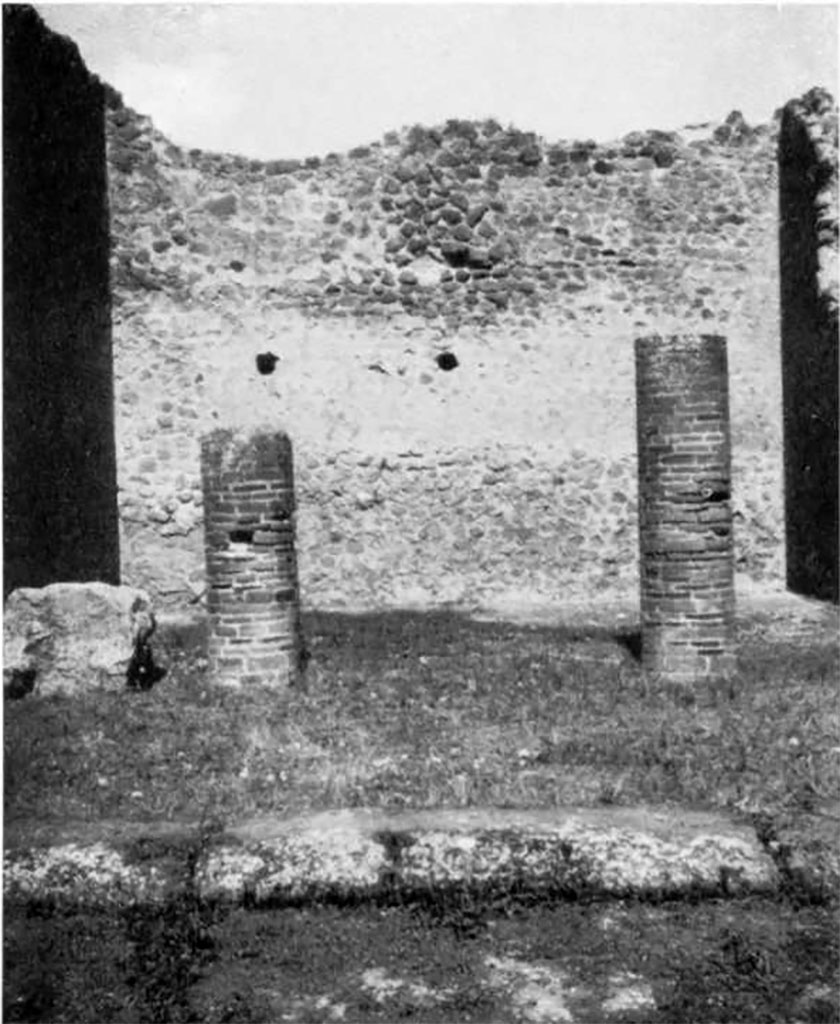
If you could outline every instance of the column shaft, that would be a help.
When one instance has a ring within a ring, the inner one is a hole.
[[[643,666],[646,674],[689,686],[728,678],[734,670],[734,580],[727,358],[725,338],[705,336],[645,337],[636,340],[636,361],[641,603]]]
[[[205,544],[210,624],[208,654],[210,675],[215,681],[231,685],[256,684],[284,688],[295,682],[300,671],[302,648],[294,528],[294,485],[292,447],[289,438],[283,433],[218,430],[201,439],[201,462],[205,518]]]

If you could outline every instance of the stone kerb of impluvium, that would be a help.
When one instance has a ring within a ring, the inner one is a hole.
[[[735,668],[733,530],[731,502],[731,464],[726,339],[710,335],[656,336],[637,338],[635,345],[636,363],[642,653],[645,675],[688,690],[729,680]]]
[[[241,426],[215,430],[201,438],[201,469],[205,516],[205,545],[209,620],[208,667],[212,681],[232,686],[259,685],[284,690],[299,681],[304,655],[300,624],[299,593],[295,546],[295,504],[292,444],[287,434],[272,427]]]

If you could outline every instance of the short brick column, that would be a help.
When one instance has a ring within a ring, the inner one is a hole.
[[[210,624],[208,655],[210,676],[214,681],[236,686],[256,684],[283,689],[296,681],[301,668],[302,650],[297,573],[294,539],[294,485],[292,447],[289,437],[282,432],[220,429],[201,438],[201,465],[205,519],[205,544]]]
[[[719,682],[729,677],[734,669],[734,582],[727,358],[725,338],[711,335],[666,337],[652,336],[635,340],[636,363],[641,605],[643,667],[646,674],[680,686]]]

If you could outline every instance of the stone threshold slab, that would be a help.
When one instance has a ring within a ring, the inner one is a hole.
[[[4,895],[7,900],[57,898],[100,904],[161,900],[185,888],[198,897],[257,906],[334,899],[392,898],[457,889],[535,891],[580,896],[624,897],[737,896],[778,891],[781,881],[776,865],[752,829],[721,814],[644,808],[563,809],[547,810],[466,809],[392,813],[360,809],[318,813],[289,819],[259,818],[210,834],[194,824],[123,824],[116,822],[31,831],[28,841],[8,839],[4,862]]]

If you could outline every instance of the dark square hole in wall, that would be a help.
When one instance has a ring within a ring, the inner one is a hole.
[[[634,629],[620,629],[615,635],[616,642],[622,647],[627,650],[635,661],[640,662],[642,655],[642,635],[640,630]]]
[[[261,353],[256,356],[256,366],[259,373],[263,375],[270,375],[274,370],[280,358],[270,352],[265,353]]]
[[[235,529],[230,531],[229,538],[232,543],[251,543],[253,540],[254,531],[250,529]]]
[[[458,361],[454,353],[447,351],[438,354],[436,357],[437,364],[440,369],[446,371],[451,371],[459,365]]]
[[[449,266],[454,269],[465,268],[470,265],[470,250],[468,245],[463,245],[453,244],[442,251],[443,258]]]

